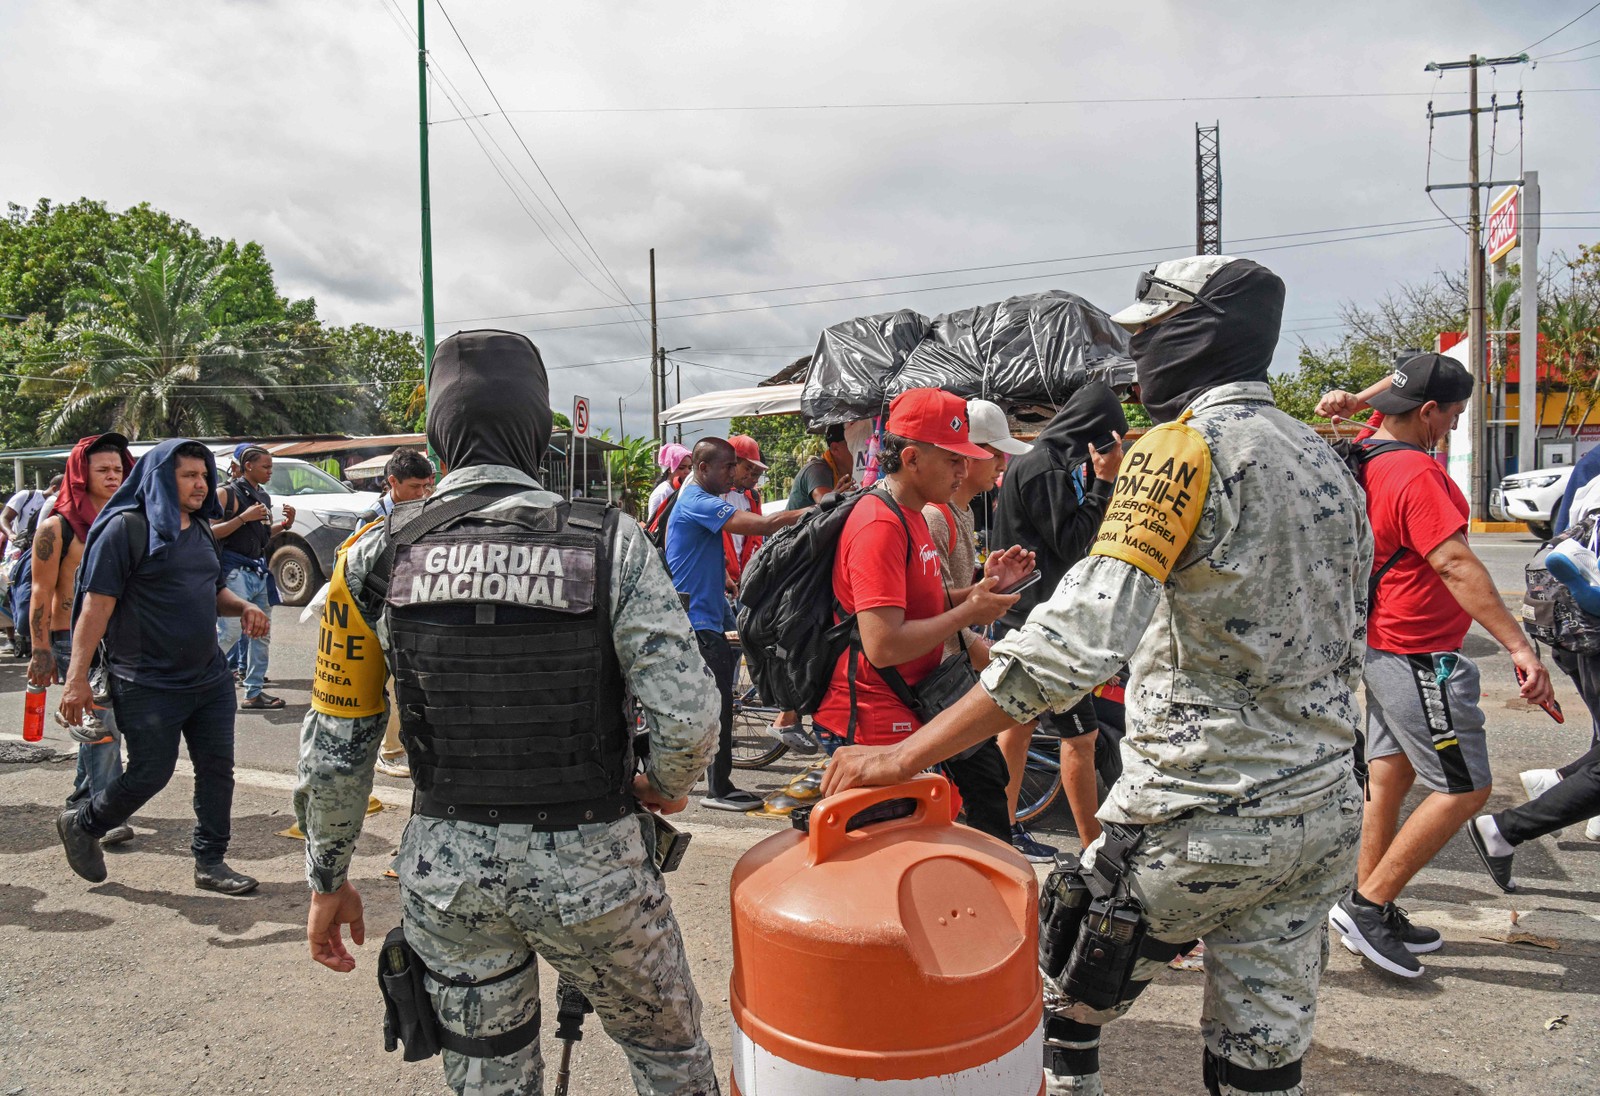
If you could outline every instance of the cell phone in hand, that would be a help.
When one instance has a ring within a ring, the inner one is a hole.
[[[1553,699],[1540,705],[1553,720],[1559,724],[1564,724],[1564,714],[1557,701]],[[1526,681],[1527,673],[1520,667],[1515,667],[1516,678],[1519,686]]]
[[[1010,586],[995,591],[998,595],[1007,596],[1017,594],[1031,587],[1042,579],[1042,572],[1036,569]]]

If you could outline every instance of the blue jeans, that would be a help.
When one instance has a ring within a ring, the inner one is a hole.
[[[211,686],[187,690],[156,689],[112,676],[111,685],[113,706],[127,749],[127,769],[106,788],[97,788],[79,810],[80,823],[96,838],[124,823],[167,785],[174,773],[180,740],[186,744],[194,772],[194,806],[196,821],[191,849],[198,864],[220,863],[229,847],[234,780],[234,728],[236,705],[232,681],[223,677]]]
[[[253,699],[263,691],[268,664],[268,639],[245,637],[244,682],[246,699]],[[266,575],[240,568],[229,572],[225,581],[226,588],[270,615]],[[242,638],[242,618],[219,616],[217,626],[219,644],[225,657]]]
[[[70,808],[91,796],[97,790],[108,787],[122,773],[121,740],[117,731],[115,713],[110,708],[100,711],[106,728],[113,736],[110,742],[92,744],[79,744],[74,787],[66,802]],[[57,665],[58,674],[64,679],[69,671],[71,659],[70,632],[54,632],[51,636],[51,649]]]

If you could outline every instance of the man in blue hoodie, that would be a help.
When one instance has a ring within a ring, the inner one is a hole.
[[[164,789],[174,772],[180,739],[186,743],[194,771],[196,824],[192,843],[196,887],[238,895],[255,889],[257,880],[231,869],[224,861],[231,834],[235,704],[232,679],[215,638],[217,616],[241,616],[244,634],[261,638],[270,630],[267,615],[226,588],[210,521],[219,517],[214,456],[201,444],[177,438],[154,447],[138,464],[95,521],[86,538],[76,603],[71,666],[59,710],[68,725],[78,726],[92,699],[88,672],[103,639],[108,660],[111,703],[124,739],[128,767],[119,777],[58,817],[57,827],[71,868],[84,879],[99,883],[107,878],[101,839]]]

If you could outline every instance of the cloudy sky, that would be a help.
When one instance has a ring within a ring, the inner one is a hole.
[[[811,348],[822,326],[851,316],[909,306],[929,314],[1048,288],[1072,289],[1112,311],[1129,299],[1138,269],[1194,250],[1194,124],[1221,122],[1224,251],[1258,258],[1284,275],[1290,293],[1279,366],[1291,366],[1298,341],[1336,338],[1337,306],[1465,262],[1464,240],[1425,196],[1430,96],[1441,110],[1465,105],[1466,73],[1425,74],[1426,62],[1517,53],[1582,13],[1589,2],[1144,3],[720,2],[535,4],[498,0],[428,0],[434,249],[438,332],[494,325],[529,332],[551,366],[556,406],[590,395],[600,425],[615,425],[620,396],[630,433],[647,427],[647,330],[619,300],[647,301],[647,249],[656,247],[663,346],[683,347],[683,395],[751,383]],[[9,0],[0,7],[0,198],[23,205],[90,195],[120,208],[146,200],[215,235],[260,241],[289,296],[314,296],[327,320],[420,328],[415,0],[165,0],[157,5]],[[1481,71],[1483,95],[1527,93],[1526,132],[1507,113],[1495,135],[1494,178],[1539,169],[1549,218],[1545,251],[1600,239],[1600,164],[1594,140],[1600,99],[1600,9],[1530,50],[1541,64]],[[1465,178],[1466,120],[1440,119],[1435,132],[1434,181]],[[1437,197],[1458,218],[1466,207],[1460,191]]]

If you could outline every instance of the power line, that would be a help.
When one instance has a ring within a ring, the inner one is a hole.
[[[505,111],[470,49],[466,44],[441,0],[434,0],[490,96],[492,101],[545,184],[589,251],[598,267],[616,288],[630,308],[643,320],[643,314],[630,298],[575,218],[517,128]]]
[[[1569,58],[1562,60],[1543,62],[1542,63],[1558,64],[1563,63],[1575,63],[1593,60],[1600,59],[1600,53],[1577,58]]]
[[[1518,52],[1525,53],[1560,33],[1569,27],[1581,20],[1600,7],[1599,1],[1574,18]]]
[[[797,291],[955,274],[979,272],[1128,255],[1142,255],[1190,248],[1190,242],[1157,246],[958,268],[950,268],[892,275],[881,275],[824,282],[696,295],[660,300],[661,304],[679,303]],[[1237,243],[1422,224],[1440,219],[1424,218],[1354,226],[1237,238]],[[607,310],[605,305],[575,308],[455,319],[440,322],[447,324],[533,318]],[[396,324],[397,328],[415,327],[417,324]]]
[[[1549,58],[1561,56],[1600,44],[1600,37],[1578,46],[1572,47],[1568,49],[1546,54],[1531,60],[1538,61],[1543,61]]]
[[[1413,97],[1426,97],[1432,93],[1408,91],[1263,94],[1212,96],[1121,97],[1032,100],[996,100],[790,104],[559,108],[527,108],[503,111],[507,114],[629,114],[722,112],[745,113],[798,111],[831,111],[1061,106],[1196,103],[1255,101],[1333,100]],[[1562,94],[1600,92],[1600,88],[1549,88],[1529,94]],[[443,119],[439,123],[455,120]]]
[[[930,292],[950,289],[969,288],[1111,271],[1141,268],[1146,262],[1136,262],[1070,270],[1052,271],[1033,275],[889,290],[877,292],[721,309],[662,317],[673,320],[739,313],[897,296],[912,292]],[[1290,248],[1348,242],[1438,230],[1445,225],[1432,225],[1424,227],[1314,241],[1308,241],[1248,249],[1252,252],[1272,251]],[[614,326],[625,321],[601,321],[592,323],[526,330],[527,334]]]

